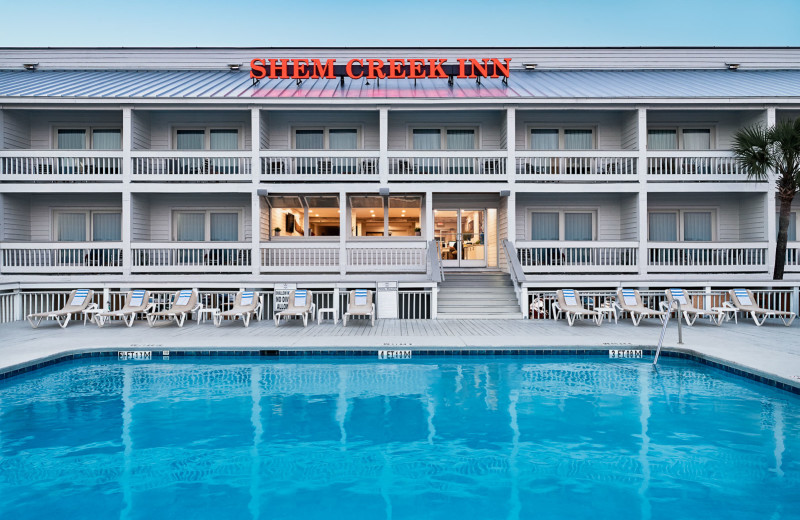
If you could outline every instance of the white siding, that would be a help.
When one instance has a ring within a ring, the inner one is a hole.
[[[2,215],[3,217],[0,237],[4,241],[31,241],[30,227],[31,223],[30,202],[29,196],[23,195],[9,195],[7,194],[0,197],[0,205],[2,205]]]
[[[759,122],[766,123],[765,111],[761,110],[747,111],[719,110],[704,110],[690,111],[686,110],[664,111],[655,110],[647,112],[648,128],[657,127],[709,127],[714,129],[712,137],[712,149],[727,150],[731,148],[733,134],[744,126]]]
[[[508,197],[500,197],[498,202],[499,202],[497,222],[498,230],[498,242],[499,258],[498,267],[505,272],[509,272],[509,266],[508,259],[505,253],[505,249],[502,245],[502,241],[509,236],[508,209]]]
[[[360,130],[363,150],[377,150],[379,146],[379,125],[378,112],[373,110],[365,111],[277,111],[269,111],[266,142],[269,148],[275,150],[285,150],[292,149],[292,132],[295,127],[340,127],[347,126],[356,127]]]
[[[269,241],[270,237],[270,209],[265,197],[259,197],[259,225],[260,229],[259,231],[260,241],[263,242]]]
[[[150,241],[150,229],[151,225],[150,214],[150,196],[139,194],[131,194],[131,241]]]
[[[623,148],[622,143],[623,114],[627,114],[620,111],[589,111],[567,110],[519,110],[516,117],[516,145],[518,150],[525,150],[530,148],[530,126],[575,127],[593,128],[595,132],[595,142],[598,150],[619,150]]]
[[[635,194],[626,195],[620,196],[620,240],[631,240],[635,241],[638,240],[638,196]]]
[[[30,133],[30,120],[28,112],[16,110],[2,110],[2,140],[1,144],[3,149],[29,149],[31,146]]]
[[[201,210],[220,208],[220,209],[243,210],[243,224],[244,236],[240,236],[240,241],[250,241],[252,225],[251,220],[251,198],[249,194],[235,194],[219,193],[217,194],[154,194],[149,196],[150,212],[149,216],[150,226],[150,241],[173,241],[172,229],[173,211],[178,209]]]
[[[740,228],[739,235],[740,240],[745,241],[756,241],[767,240],[766,231],[766,210],[767,194],[749,194],[741,196],[739,214],[739,224]]]
[[[265,111],[260,111],[260,146],[261,150],[270,148],[269,128],[270,122],[269,113]]]
[[[625,150],[638,150],[638,111],[623,112],[621,124],[621,148]]]
[[[660,193],[656,194],[650,193],[648,197],[648,211],[659,210],[685,210],[708,209],[716,211],[717,225],[717,235],[716,240],[722,242],[733,242],[741,240],[740,233],[740,202],[745,198],[737,194],[713,193]]]
[[[446,127],[450,126],[459,127],[477,127],[479,136],[478,148],[485,150],[503,150],[503,139],[501,135],[501,129],[505,127],[505,113],[500,111],[472,111],[468,110],[446,111],[393,111],[389,110],[388,139],[388,150],[412,150],[411,137],[411,130],[416,127],[433,127],[437,126]]]
[[[150,117],[151,123],[150,141],[152,150],[167,150],[174,149],[172,134],[173,130],[179,128],[207,128],[216,127],[227,128],[231,127],[239,129],[243,138],[243,149],[251,149],[251,120],[250,111],[243,110],[239,111],[184,111],[178,110],[172,111],[166,110],[164,111],[151,111]]]
[[[147,150],[151,148],[151,120],[150,113],[146,111],[140,111],[134,110],[132,113],[132,150]]]
[[[517,240],[530,240],[529,220],[528,211],[537,208],[552,210],[584,210],[597,212],[596,224],[598,241],[615,241],[631,239],[632,227],[635,234],[636,224],[635,195],[576,193],[572,194],[562,193],[555,194],[517,193],[516,198],[517,205],[516,214]]]
[[[31,198],[30,215],[31,240],[35,242],[45,242],[54,240],[53,215],[54,211],[75,209],[86,210],[117,209],[121,211],[121,198],[120,194],[105,193],[81,194],[71,194],[67,197],[56,194],[38,194]]]
[[[121,111],[98,111],[76,110],[43,110],[30,112],[30,136],[31,148],[43,150],[56,148],[55,135],[55,130],[59,128],[78,127],[76,128],[99,127],[107,128],[111,127],[122,129],[122,118]]]

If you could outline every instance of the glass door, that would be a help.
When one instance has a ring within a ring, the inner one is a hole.
[[[485,225],[486,227],[486,210],[476,210],[460,209],[458,210],[434,210],[435,232],[435,239],[438,245],[443,267],[485,267],[487,263]]]

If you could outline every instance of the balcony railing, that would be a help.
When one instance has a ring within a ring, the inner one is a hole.
[[[787,272],[800,272],[800,243],[796,242],[789,242],[787,245],[786,255],[785,270]]]
[[[261,176],[262,180],[283,181],[374,181],[379,180],[378,167],[378,151],[328,151],[315,153],[308,151],[291,150],[262,153],[262,169]]]
[[[747,173],[738,163],[731,152],[719,151],[708,152],[698,151],[660,151],[656,152],[648,152],[648,158],[647,177],[649,181],[697,181],[740,182],[748,179]]]
[[[648,272],[683,273],[746,272],[768,272],[767,259],[768,248],[766,243],[745,243],[741,242],[731,243],[678,243],[674,242],[662,243],[648,243]]]
[[[252,270],[250,245],[238,242],[219,242],[207,243],[180,242],[178,243],[138,243],[132,244],[131,256],[132,262],[132,272],[163,273],[189,272],[204,273],[247,272]]]
[[[122,271],[122,249],[118,243],[102,242],[78,242],[34,243],[26,242],[24,243],[6,243],[0,244],[0,249],[2,253],[2,265],[1,269],[3,274],[20,273],[52,274],[73,273],[99,273],[118,272]]]
[[[122,182],[122,160],[120,152],[109,152],[80,150],[72,151],[51,151],[16,150],[0,152],[0,181],[11,182]]]
[[[530,151],[517,151],[516,180],[521,181],[550,182],[614,182],[637,181],[637,152],[614,151],[606,152],[594,150],[588,151],[553,152],[549,151],[534,152]]]
[[[637,271],[638,243],[634,242],[547,241],[518,241],[516,245],[518,258],[525,273],[584,273],[588,274],[603,273],[620,273]]]
[[[131,180],[135,182],[250,182],[251,164],[250,152],[240,151],[232,151],[216,152],[204,151],[200,152],[178,151],[159,152],[150,151],[146,152],[133,152]]]
[[[261,243],[261,272],[338,272],[340,268],[340,244],[336,242],[321,243],[317,242],[306,242],[302,243]]]
[[[423,241],[412,241],[396,242],[392,241],[380,243],[350,243],[346,245],[347,257],[347,264],[346,268],[348,272],[427,272],[427,243]]]
[[[482,151],[460,151],[456,152],[438,151],[389,152],[389,179],[395,181],[444,181],[453,180],[472,181],[476,180],[497,181],[503,181],[507,180],[506,157],[506,152]]]

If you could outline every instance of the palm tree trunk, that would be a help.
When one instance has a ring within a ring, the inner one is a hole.
[[[783,280],[786,257],[786,253],[788,237],[788,232],[792,202],[794,197],[794,192],[789,193],[779,193],[780,207],[778,226],[778,233],[776,247],[773,280]]]

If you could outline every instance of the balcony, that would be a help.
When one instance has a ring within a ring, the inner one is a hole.
[[[252,270],[250,245],[238,242],[227,242],[199,243],[182,242],[178,243],[135,243],[131,245],[132,273],[233,273],[248,272]]]
[[[617,151],[603,152],[602,150],[560,152],[550,151],[517,151],[516,180],[520,182],[637,182],[637,152]]]
[[[684,181],[707,182],[740,182],[748,180],[747,172],[737,163],[732,152],[720,151],[660,151],[658,152],[648,152],[647,180],[651,182],[679,182]]]
[[[340,268],[340,242],[330,242],[322,243],[317,241],[297,243],[262,243],[260,247],[261,255],[261,272],[338,272]]]
[[[101,242],[76,242],[36,243],[27,242],[23,243],[6,243],[0,244],[0,251],[2,251],[2,266],[0,270],[3,274],[22,273],[51,274],[86,273],[110,273],[122,271],[122,248],[117,243]]]
[[[767,243],[763,242],[748,243],[744,242],[726,243],[678,243],[674,242],[660,243],[650,242],[647,251],[648,272],[653,273],[766,273],[770,270],[767,264],[768,250]]]
[[[121,153],[117,151],[106,152],[81,150],[71,151],[60,151],[46,150],[40,151],[26,150],[0,151],[0,181],[5,182],[122,182],[122,160]]]
[[[785,269],[785,272],[800,273],[800,242],[789,242],[787,245]]]
[[[185,151],[177,151],[159,152],[150,151],[146,152],[132,152],[132,163],[131,181],[136,182],[251,182],[251,163],[250,152],[244,151],[226,151],[222,152],[204,151],[193,152]]]
[[[378,151],[332,151],[316,152],[292,150],[262,153],[262,168],[261,179],[280,182],[303,181],[323,182],[334,181],[379,181]]]
[[[518,241],[516,245],[517,255],[524,272],[534,274],[577,273],[588,274],[611,273],[635,273],[638,268],[638,243],[633,241],[613,242],[565,241]]]
[[[343,266],[339,242],[303,241],[305,242],[261,243],[261,272],[338,272],[343,268],[348,272],[367,272],[412,273],[427,272],[427,243],[422,241],[360,242],[347,243],[345,247],[346,252]]]
[[[507,160],[505,151],[467,151],[451,152],[435,150],[437,151],[389,152],[389,179],[393,181],[504,181],[508,180],[506,166]]]

